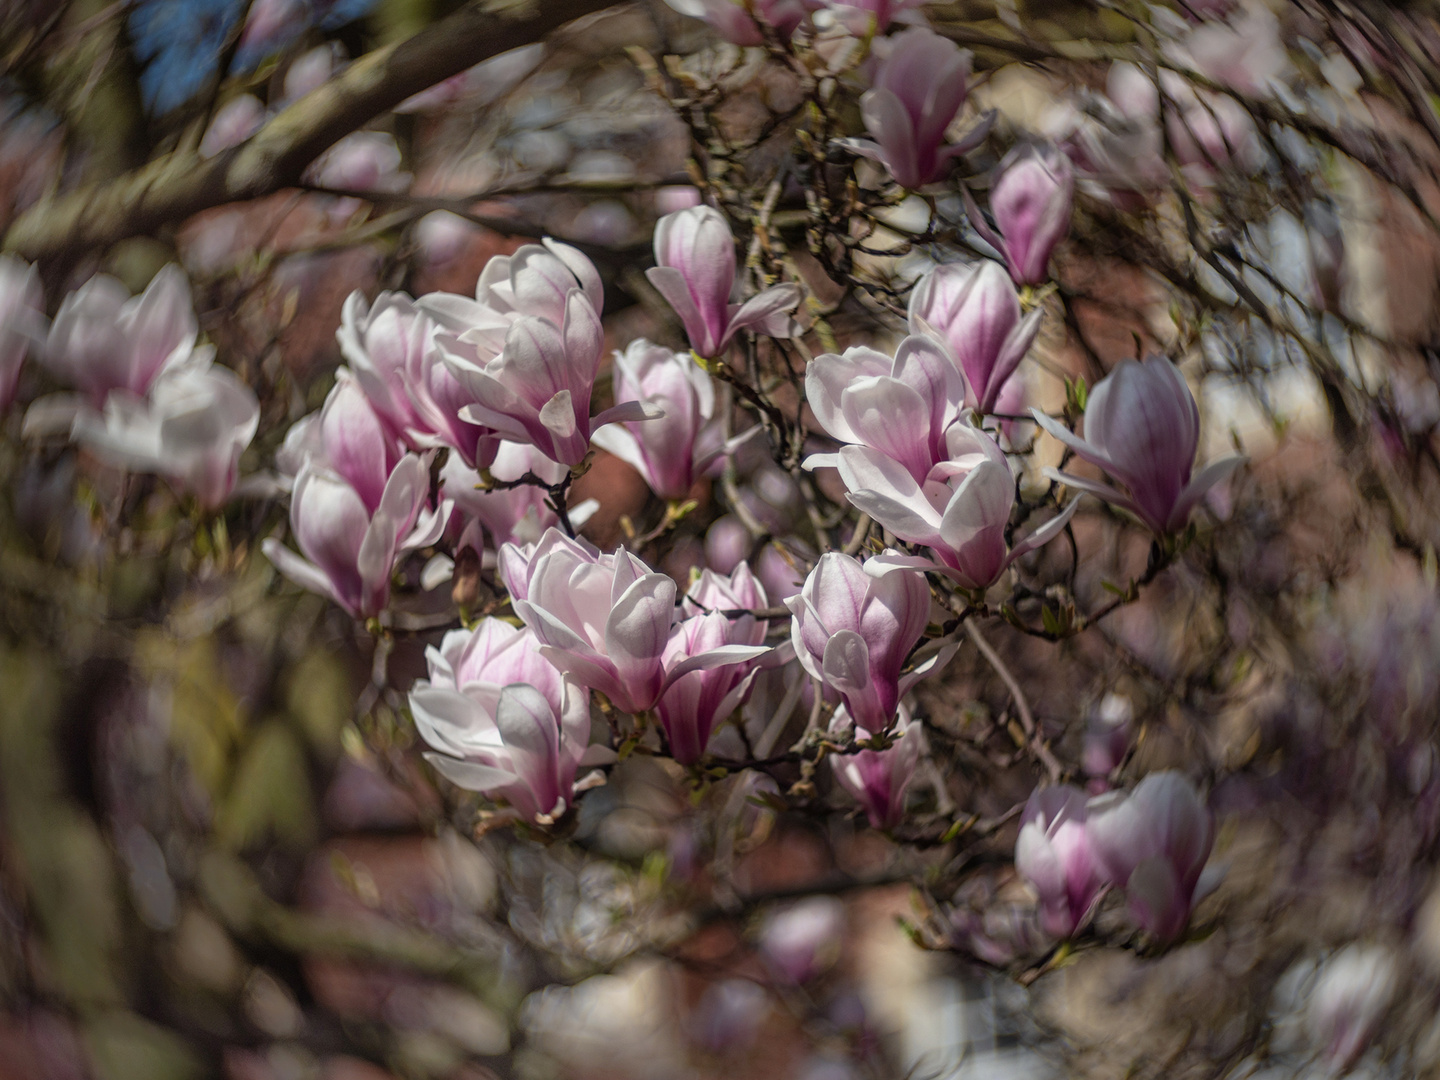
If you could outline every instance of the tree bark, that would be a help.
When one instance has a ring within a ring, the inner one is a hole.
[[[43,198],[15,220],[5,236],[3,248],[31,260],[68,262],[81,255],[225,203],[261,197],[295,184],[308,164],[336,141],[407,98],[490,57],[535,41],[568,22],[611,6],[616,0],[477,0],[408,39],[367,53],[330,81],[276,115],[244,144],[206,160],[192,150],[174,151],[116,179]]]

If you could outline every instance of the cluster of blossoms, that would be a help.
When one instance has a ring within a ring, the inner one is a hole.
[[[1131,793],[1109,792],[1089,799],[1075,787],[1059,786],[1037,790],[1027,804],[1015,852],[1016,867],[1038,893],[1040,927],[1053,938],[1068,938],[1081,929],[1104,889],[1113,885],[1125,891],[1130,913],[1138,925],[1163,943],[1174,940],[1186,926],[1193,906],[1218,883],[1214,876],[1204,874],[1214,838],[1213,818],[1195,788],[1178,772],[1159,772],[1147,775]]]
[[[936,265],[912,285],[906,337],[890,352],[862,344],[811,359],[802,386],[815,428],[803,470],[833,469],[867,530],[846,553],[811,548],[797,509],[803,477],[766,458],[762,427],[731,431],[739,412],[714,376],[741,335],[793,338],[802,289],[786,281],[744,296],[730,224],[717,208],[696,204],[659,219],[648,280],[672,309],[691,347],[687,352],[636,339],[614,354],[609,408],[595,402],[605,357],[602,276],[581,250],[550,239],[489,260],[472,294],[349,296],[336,335],[345,363],[321,409],[292,425],[275,460],[295,548],[272,535],[262,549],[281,574],[378,629],[390,622],[391,591],[406,555],[432,550],[422,581],[428,589],[461,561],[495,573],[511,609],[446,634],[408,698],[429,759],[448,780],[507,804],[524,821],[553,827],[602,774],[579,772],[615,760],[616,713],[632,718],[629,731],[686,767],[704,762],[727,723],[759,722],[746,748],[765,758],[799,700],[812,706],[811,745],[828,745],[831,776],[879,829],[897,829],[928,742],[908,692],[956,654],[960,623],[1026,557],[1066,530],[1084,492],[1107,501],[1161,537],[1183,531],[1197,502],[1241,460],[1227,457],[1195,473],[1200,416],[1184,377],[1168,358],[1122,362],[1089,393],[1082,436],[1037,408],[1033,420],[1106,478],[1048,470],[1043,474],[1076,494],[1021,513],[1011,441],[1026,360],[1042,328],[1052,258],[1069,231],[1076,179],[1072,153],[1024,142],[1004,157],[989,180],[989,215],[964,191],[970,226],[995,257]],[[25,420],[31,434],[64,433],[106,461],[163,475],[210,510],[226,502],[260,415],[255,395],[201,343],[185,275],[167,266],[138,298],[104,275],[64,299],[47,331],[35,271],[9,259],[0,263],[0,397],[11,397],[27,349],[73,391],[34,401]],[[1209,815],[1192,788],[1175,774],[1158,774],[1127,795],[1053,787],[1035,793],[1021,829],[1016,864],[1039,892],[1042,929],[1056,938],[1076,933],[1105,886],[1124,889],[1137,922],[1157,938],[1172,941],[1186,925],[1212,841]],[[928,188],[988,135],[988,117],[949,141],[968,91],[970,56],[922,24],[882,36],[911,4],[830,4],[831,23],[874,46],[859,110],[870,136],[836,144],[881,164],[902,189]],[[697,482],[724,474],[729,510],[706,533],[702,567],[683,585],[622,546],[603,552],[576,534],[595,504],[568,505],[568,493],[597,447],[630,465],[678,521]],[[819,13],[817,4],[706,2],[687,6],[739,45],[786,39]],[[260,122],[253,106],[234,106],[234,131],[213,130],[207,154],[235,145]],[[316,169],[321,184],[364,187],[342,176],[350,150],[338,145]],[[1092,780],[1109,774],[1123,754],[1105,732],[1094,739]],[[297,64],[292,95],[329,76]],[[592,746],[592,710],[612,722]],[[871,522],[883,529],[884,545],[865,548]],[[1185,130],[1207,143],[1198,119]]]

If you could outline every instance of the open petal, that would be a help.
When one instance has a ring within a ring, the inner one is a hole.
[[[1170,531],[1176,531],[1183,528],[1195,506],[1211,488],[1225,479],[1236,469],[1248,460],[1246,456],[1237,454],[1218,459],[1208,465],[1194,476],[1178,498],[1169,523]]]
[[[834,633],[825,646],[822,664],[825,683],[844,693],[862,692],[870,684],[869,665],[869,649],[863,637],[857,631],[845,629]]]
[[[506,787],[517,782],[519,778],[514,773],[495,767],[457,759],[433,752],[426,752],[421,756],[449,781],[462,789],[486,793]]]
[[[1010,561],[1042,546],[1058,535],[1074,515],[1080,503],[1078,495],[1054,518],[1042,526],[1024,540],[1017,543],[1010,553]]]

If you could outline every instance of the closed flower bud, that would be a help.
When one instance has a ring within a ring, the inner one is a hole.
[[[1001,163],[991,190],[991,208],[997,226],[992,230],[965,191],[970,222],[979,234],[1002,255],[1013,279],[1020,284],[1035,285],[1047,281],[1049,256],[1069,231],[1073,201],[1074,179],[1071,162],[1057,147],[1022,144],[1011,151]]]

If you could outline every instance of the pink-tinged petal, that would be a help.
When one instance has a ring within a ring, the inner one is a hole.
[[[1249,459],[1244,455],[1228,455],[1211,463],[1194,476],[1178,498],[1168,524],[1168,531],[1177,532],[1183,529],[1193,509],[1212,487],[1221,482]]]
[[[835,632],[826,644],[821,665],[825,683],[844,693],[862,692],[870,686],[869,650],[864,638],[855,630],[843,629]]]
[[[881,453],[907,470],[917,485],[923,483],[933,463],[931,432],[932,407],[917,390],[901,381],[888,377],[855,379],[842,395],[842,406],[848,426],[859,438],[860,443]]]
[[[987,414],[993,410],[1006,384],[1028,352],[1039,332],[1045,309],[1037,307],[1017,325],[1004,342],[990,374],[990,380],[980,397],[979,412]]]
[[[725,334],[727,339],[733,336],[739,329],[753,329],[757,334],[787,338],[795,336],[795,325],[790,314],[801,301],[801,291],[797,285],[786,283],[768,288],[746,301],[730,314]]]
[[[1033,407],[1029,410],[1032,417],[1041,428],[1071,449],[1081,458],[1109,471],[1113,469],[1113,463],[1103,450],[1076,435],[1062,424],[1048,416],[1040,409]]]
[[[868,132],[874,137],[879,147],[879,158],[900,186],[913,190],[930,182],[935,176],[924,173],[920,163],[912,117],[899,97],[885,89],[873,88],[863,94],[860,102],[862,119]]]
[[[1025,539],[1019,542],[1013,547],[1008,561],[1012,561],[1042,546],[1060,534],[1078,509],[1079,496],[1064,507],[1056,517],[1047,522]]]
[[[960,187],[968,221],[977,234],[1008,263],[1009,255],[1003,239],[991,226],[977,205],[968,187],[962,183]]]
[[[680,271],[669,267],[660,266],[648,269],[645,276],[672,308],[680,319],[692,347],[701,357],[712,358],[719,352],[719,337],[712,334],[701,314]]]
[[[592,429],[615,423],[624,423],[660,419],[665,416],[664,409],[653,402],[641,401],[630,401],[621,403],[601,412],[591,419]]]
[[[343,607],[349,607],[348,602],[336,592],[329,577],[322,569],[291,551],[274,538],[266,538],[262,543],[262,553],[283,575],[301,588],[328,598]]]
[[[465,790],[487,793],[508,787],[519,779],[515,773],[494,766],[458,759],[434,752],[423,752],[424,759],[451,783]]]
[[[852,503],[908,542],[926,544],[940,537],[942,517],[911,474],[904,466],[878,451],[862,446],[846,446],[839,453],[841,475]]]

